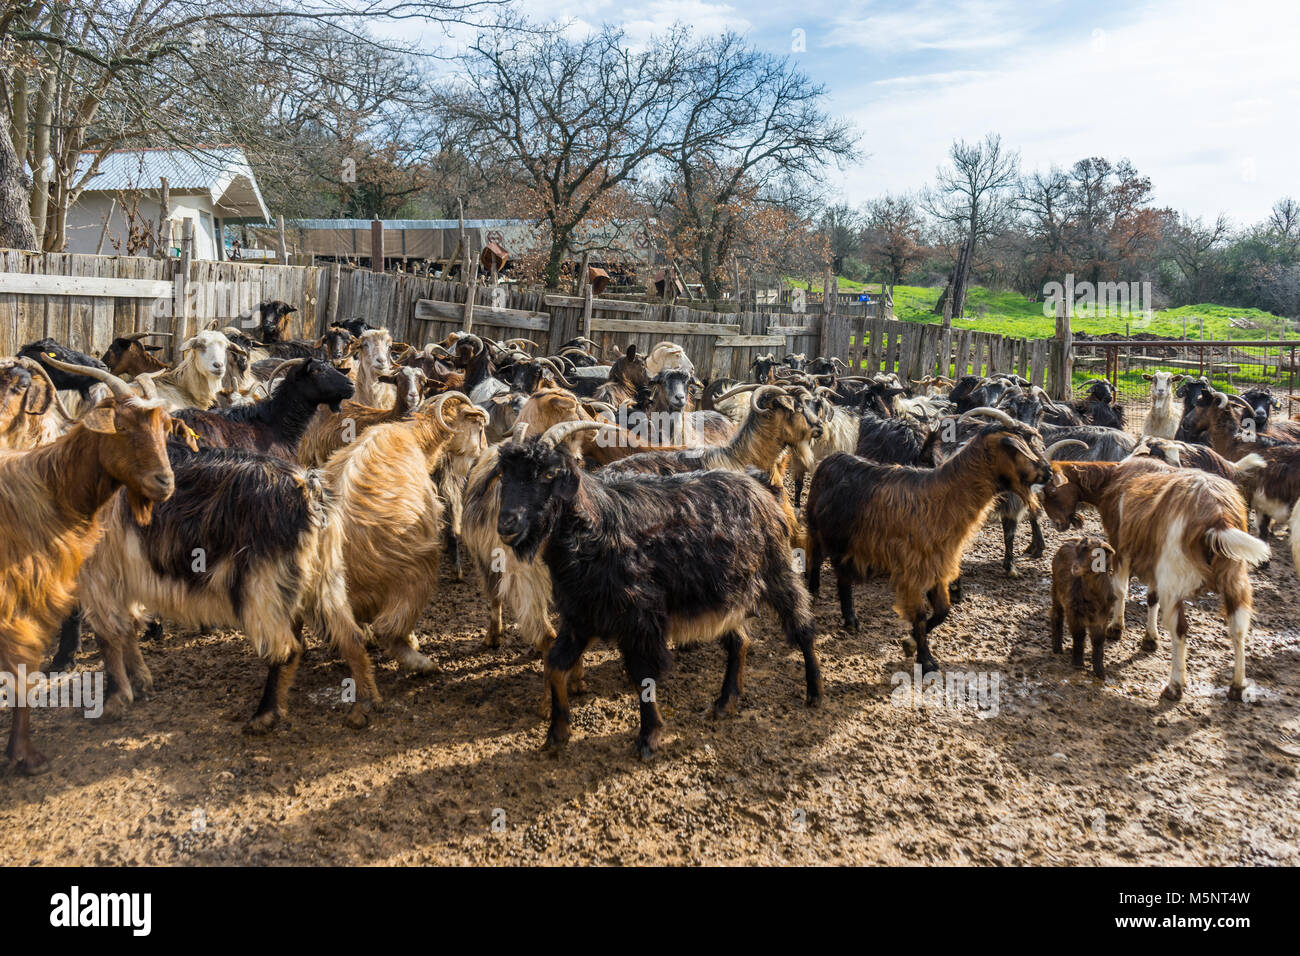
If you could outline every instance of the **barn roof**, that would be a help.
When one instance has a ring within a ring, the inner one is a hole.
[[[160,187],[160,179],[166,176],[171,193],[208,194],[218,215],[224,218],[269,221],[269,212],[262,198],[251,167],[241,148],[231,145],[185,148],[154,148],[115,150],[104,154],[96,174],[86,186],[85,193],[139,190],[156,193]],[[89,169],[96,153],[83,153],[79,162],[79,174]]]

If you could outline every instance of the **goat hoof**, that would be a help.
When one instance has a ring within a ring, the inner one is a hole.
[[[1156,639],[1148,636],[1143,638],[1141,645],[1141,650],[1145,652],[1153,652],[1157,650],[1157,643]]]
[[[737,702],[735,697],[719,698],[713,705],[712,712],[715,717],[725,717],[732,716],[736,713],[737,707]]]
[[[1180,701],[1183,694],[1183,686],[1170,682],[1162,691],[1160,696],[1164,699],[1175,702]]]
[[[921,661],[922,671],[923,675],[939,671],[940,667],[937,662],[932,658]]]
[[[1072,664],[1074,667],[1081,668],[1084,666],[1084,660],[1082,654],[1072,657]]]
[[[1013,579],[1019,579],[1022,575],[1020,571],[1013,566],[1008,567],[1004,566],[1004,570],[1008,578]]]
[[[556,753],[564,749],[569,740],[569,733],[567,729],[560,731],[553,727],[548,733],[543,749],[552,753]]]
[[[23,759],[17,762],[17,768],[23,775],[31,777],[42,775],[50,770],[51,766],[50,762],[44,754],[33,750]]]
[[[660,735],[657,730],[651,734],[646,736],[638,737],[637,744],[638,751],[641,761],[646,762],[652,760],[659,746],[660,740]]]
[[[125,715],[129,705],[129,701],[123,695],[116,695],[109,698],[104,704],[101,719],[107,722],[115,722],[121,720]]]
[[[806,699],[807,707],[815,709],[821,707],[823,696],[819,690],[818,692],[809,693]]]
[[[1105,678],[1104,668],[1094,668],[1093,672],[1098,681],[1104,682]]]
[[[1230,686],[1227,692],[1227,696],[1228,700],[1239,702],[1243,701],[1244,687]]]
[[[362,729],[368,726],[370,722],[369,710],[370,706],[357,701],[350,709],[346,719],[347,724],[354,729]]]
[[[243,731],[248,736],[261,736],[269,733],[278,725],[280,715],[273,711],[255,714],[244,726]]]
[[[1044,554],[1045,546],[1041,543],[1031,544],[1025,551],[1024,556],[1032,558],[1040,558]]]
[[[857,632],[859,629],[859,620],[856,615],[844,618],[843,625],[844,629],[851,632]]]
[[[48,673],[68,673],[76,670],[76,663],[75,656],[71,656],[57,655],[51,662],[48,669]]]
[[[1105,639],[1108,641],[1117,641],[1122,637],[1123,631],[1122,626],[1112,626],[1107,629],[1105,633]]]

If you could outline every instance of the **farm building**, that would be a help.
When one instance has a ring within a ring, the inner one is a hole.
[[[162,180],[167,180],[169,196],[169,248],[178,255],[186,218],[194,221],[194,259],[227,259],[221,235],[225,225],[268,221],[270,217],[249,162],[240,147],[227,145],[191,149],[142,149],[82,154],[82,171],[90,171],[98,158],[98,166],[84,191],[68,213],[68,253],[127,254],[132,224],[158,220]]]
[[[574,249],[591,249],[589,263],[619,276],[644,276],[663,265],[663,259],[642,223],[625,223],[588,227],[574,237]],[[383,219],[383,253],[387,263],[426,264],[431,268],[450,267],[455,260],[460,238],[460,221],[453,219]],[[372,252],[372,219],[299,219],[286,221],[286,242],[292,252],[330,260],[370,264]],[[534,222],[521,219],[468,219],[464,221],[466,244],[473,250],[481,250],[492,244],[512,259],[542,251],[543,236]],[[582,256],[577,251],[569,265],[575,270]],[[273,245],[275,240],[268,236],[266,242]]]

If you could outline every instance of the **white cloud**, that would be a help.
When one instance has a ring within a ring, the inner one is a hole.
[[[833,84],[835,100],[865,132],[864,147],[872,156],[845,176],[844,193],[853,202],[888,191],[915,189],[929,182],[954,138],[975,139],[991,129],[1020,151],[1026,167],[1067,166],[1084,156],[1130,157],[1142,174],[1152,176],[1158,203],[1211,216],[1225,210],[1241,223],[1262,219],[1273,199],[1298,192],[1294,158],[1300,151],[1300,87],[1296,83],[1295,39],[1300,33],[1300,10],[1288,3],[1242,0],[1230,6],[1204,0],[1195,4],[1175,2],[1152,4],[1130,25],[1105,27],[1104,44],[1095,44],[1091,26],[1050,45],[1024,48],[1015,55],[999,57],[995,72],[935,74],[936,82],[917,82],[925,77],[900,77],[898,84],[866,84],[853,91]]]

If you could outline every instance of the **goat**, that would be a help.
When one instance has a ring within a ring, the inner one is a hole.
[[[31,449],[56,440],[74,424],[75,420],[62,404],[54,383],[43,365],[30,358],[20,358],[16,360],[0,360],[0,448],[17,449]]]
[[[198,435],[200,443],[206,448],[239,448],[294,461],[298,444],[321,404],[336,412],[340,411],[342,402],[353,395],[354,387],[349,379],[327,362],[317,359],[299,358],[282,363],[280,369],[285,377],[264,402],[218,411],[183,409],[174,414]]]
[[[618,358],[610,368],[607,381],[596,389],[594,396],[598,400],[616,407],[634,401],[640,388],[649,384],[649,378],[644,357],[638,356],[635,344],[630,344],[623,355]]]
[[[343,445],[354,441],[369,428],[379,424],[406,420],[420,404],[426,383],[424,374],[416,367],[399,367],[391,375],[380,376],[380,380],[395,387],[396,393],[394,404],[388,408],[376,408],[364,405],[354,399],[342,401],[338,411],[320,409],[310,421],[297,446],[296,458],[299,464],[309,467],[320,467]]]
[[[757,384],[774,384],[774,373],[776,366],[780,364],[774,353],[770,352],[765,354],[756,354],[750,366],[754,376],[753,381]]]
[[[233,345],[220,331],[201,331],[181,345],[182,359],[173,369],[165,372],[144,374],[137,377],[135,387],[143,395],[157,397],[168,412],[190,407],[206,410],[216,404],[222,387],[229,351],[241,347]]]
[[[1113,428],[1121,431],[1125,429],[1125,420],[1124,409],[1116,403],[1116,392],[1109,382],[1101,379],[1091,379],[1083,385],[1088,389],[1084,398],[1070,402],[1069,406],[1081,416],[1082,423]]]
[[[154,509],[153,521],[145,528],[134,521],[121,501],[105,510],[105,536],[80,571],[78,583],[85,619],[99,638],[112,687],[103,713],[110,719],[120,717],[137,694],[152,691],[153,679],[134,636],[141,607],[182,625],[239,627],[270,668],[262,700],[244,731],[258,735],[272,730],[286,713],[287,695],[304,649],[301,628],[305,620],[343,654],[358,694],[346,720],[352,727],[366,726],[369,712],[380,700],[371,665],[349,605],[343,556],[345,528],[320,471],[305,471],[279,458],[228,449],[190,452],[172,441],[167,448],[179,491]]]
[[[742,472],[751,467],[767,473],[771,484],[779,484],[774,478],[774,469],[788,447],[809,469],[812,465],[810,441],[821,434],[822,428],[810,394],[805,391],[792,392],[776,385],[763,385],[753,390],[751,401],[752,411],[727,445],[695,447],[676,451],[641,452],[621,459],[600,469],[602,480],[617,475],[644,473],[663,475],[717,469]]]
[[[499,452],[500,507],[497,532],[520,560],[543,559],[550,573],[559,620],[558,634],[546,657],[546,682],[552,697],[547,747],[561,748],[571,736],[567,676],[596,637],[617,640],[628,675],[640,698],[641,726],[636,742],[642,758],[649,759],[660,744],[664,726],[655,691],[671,657],[668,645],[720,638],[728,657],[722,691],[714,706],[715,714],[733,713],[742,687],[746,646],[745,618],[761,602],[777,612],[788,640],[803,652],[808,706],[818,706],[823,693],[808,597],[793,566],[789,546],[791,531],[776,498],[781,493],[746,475],[717,471],[668,476],[637,476],[604,482],[583,473],[561,440],[576,430],[603,428],[599,423],[570,423],[526,443],[510,442]]]
[[[872,383],[859,392],[859,400],[865,406],[861,412],[856,412],[827,400],[835,391],[819,386],[817,408],[822,421],[822,433],[812,442],[813,463],[819,462],[835,452],[854,453],[863,443],[863,421],[869,419],[874,424],[866,426],[869,433],[877,422],[895,421],[889,415],[888,404],[899,391]],[[873,454],[888,455],[886,448],[893,447],[891,438],[902,438],[907,442],[920,431],[920,426],[910,423],[898,426],[898,434],[883,439],[878,446],[872,446]],[[810,470],[797,458],[792,464],[791,471],[794,488],[794,506],[798,508],[801,502],[805,475]],[[880,425],[882,431],[890,432],[895,430],[893,425]]]
[[[1255,423],[1256,432],[1289,443],[1300,443],[1300,421],[1271,420],[1271,411],[1282,409],[1283,403],[1274,397],[1268,388],[1255,388],[1242,393],[1241,398],[1249,407]]]
[[[1183,400],[1182,413],[1175,436],[1175,440],[1188,443],[1208,444],[1208,435],[1191,424],[1195,409],[1202,392],[1213,389],[1206,377],[1202,376],[1197,378],[1186,378],[1175,391],[1175,396]]]
[[[1199,394],[1192,412],[1186,419],[1189,429],[1205,433],[1212,448],[1228,460],[1236,461],[1249,454],[1285,443],[1256,431],[1253,415],[1242,421],[1242,413],[1251,411],[1245,402],[1207,387]]]
[[[444,503],[445,520],[444,539],[452,565],[454,580],[463,581],[461,546],[463,531],[464,493],[470,470],[485,448],[484,427],[489,416],[480,408],[474,405],[471,410],[460,411],[455,427],[440,423],[452,431],[452,441],[444,453],[438,456],[435,466],[429,473],[434,489]],[[459,392],[444,392],[432,401],[438,404],[447,397],[458,397],[469,403],[468,397]]]
[[[404,422],[378,425],[331,457],[324,471],[337,502],[338,518],[344,528],[342,548],[350,610],[358,624],[370,626],[377,640],[403,668],[421,674],[434,670],[434,663],[419,651],[412,631],[437,586],[440,549],[443,535],[443,504],[429,478],[445,458],[481,446],[484,413],[459,393],[444,393]]]
[[[30,359],[43,366],[58,391],[76,391],[85,403],[98,403],[100,397],[94,390],[99,380],[87,373],[64,371],[62,366],[72,366],[78,368],[94,368],[101,371],[108,371],[107,367],[101,360],[62,345],[50,337],[27,344],[18,350],[17,357]]]
[[[103,363],[114,374],[125,379],[132,378],[140,374],[163,371],[168,367],[157,359],[153,353],[161,351],[164,346],[143,344],[142,339],[154,337],[171,337],[171,332],[137,332],[116,337],[102,356]]]
[[[1269,547],[1248,534],[1245,503],[1232,483],[1208,473],[1176,469],[1150,459],[1137,459],[1119,464],[1104,462],[1066,462],[1053,465],[1058,478],[1043,492],[1044,508],[1060,531],[1078,523],[1079,504],[1087,503],[1098,509],[1107,538],[1115,551],[1116,607],[1109,622],[1108,637],[1122,634],[1129,577],[1135,574],[1148,588],[1148,615],[1143,650],[1156,650],[1157,618],[1163,602],[1163,624],[1171,636],[1171,673],[1161,697],[1175,701],[1181,698],[1186,680],[1185,665],[1187,622],[1184,602],[1209,589],[1221,593],[1234,655],[1234,669],[1228,699],[1241,700],[1245,686],[1245,642],[1251,622],[1252,592],[1247,569],[1269,559]]]
[[[108,386],[111,395],[56,441],[30,451],[0,451],[0,592],[0,672],[36,674],[47,642],[74,605],[76,576],[100,540],[100,508],[120,488],[124,489],[123,507],[133,524],[149,524],[155,507],[172,496],[176,483],[163,445],[170,418],[156,403],[142,402],[124,381],[101,369],[49,360],[51,369],[73,376],[84,376]],[[16,706],[6,753],[26,775],[48,770],[47,759],[31,741],[30,708]],[[21,686],[16,691],[25,696],[29,687]]]
[[[950,607],[949,585],[959,576],[962,552],[989,512],[999,491],[1011,491],[1028,501],[1033,486],[1044,484],[1051,476],[1050,466],[1038,432],[1003,415],[1004,421],[984,426],[962,450],[934,470],[872,463],[848,454],[836,453],[824,460],[813,475],[806,511],[809,550],[808,573],[809,591],[818,594],[822,561],[829,558],[836,573],[844,626],[855,631],[858,625],[852,594],[853,583],[873,570],[888,573],[895,594],[894,609],[911,627],[911,643],[924,673],[939,669],[929,649],[929,634],[947,618]],[[924,610],[927,598],[932,612]]]
[[[1062,543],[1052,560],[1052,596],[1049,617],[1053,653],[1061,653],[1063,648],[1063,630],[1068,627],[1072,638],[1072,661],[1075,667],[1083,667],[1083,647],[1085,636],[1091,640],[1091,656],[1093,673],[1100,680],[1104,680],[1104,651],[1106,630],[1117,599],[1116,589],[1113,578],[1115,551],[1102,537],[1089,535],[1070,538]]]
[[[251,329],[263,343],[278,343],[290,340],[289,325],[293,313],[298,312],[297,308],[281,300],[269,300],[260,303],[252,309],[237,317],[236,321],[240,329]]]
[[[359,354],[356,365],[356,401],[363,405],[379,408],[391,408],[396,399],[396,388],[380,380],[380,376],[388,373],[392,365],[390,350],[392,345],[392,335],[385,329],[366,330],[356,341],[355,349]]]
[[[1151,392],[1152,406],[1142,426],[1141,435],[1173,440],[1178,430],[1179,418],[1175,413],[1172,404],[1173,392],[1171,387],[1182,381],[1185,376],[1157,370],[1155,373],[1143,373],[1142,378],[1151,383]]]

